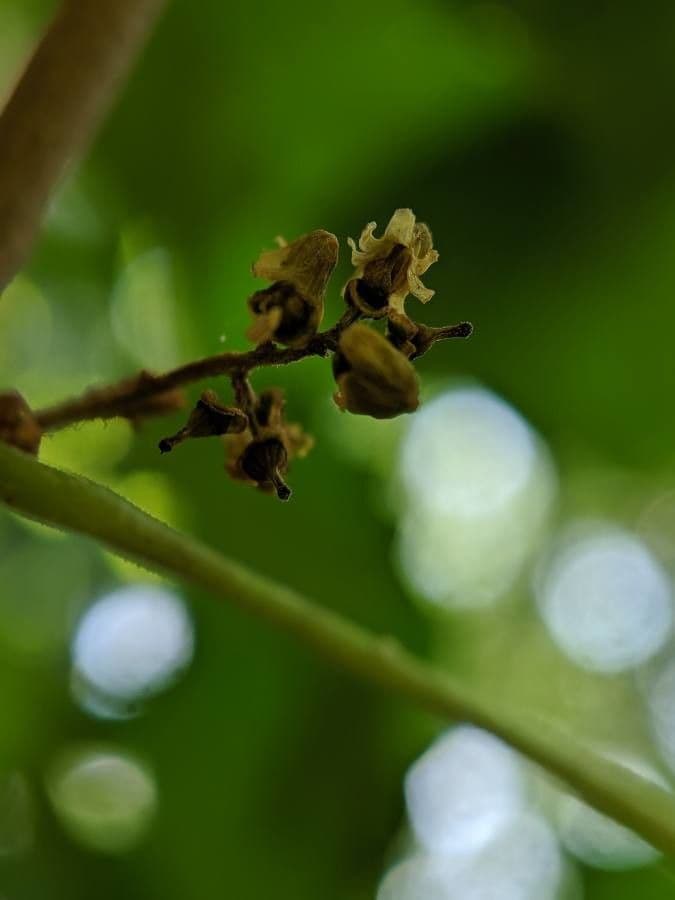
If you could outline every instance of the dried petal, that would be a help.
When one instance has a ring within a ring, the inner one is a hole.
[[[296,423],[287,423],[281,433],[281,438],[288,453],[289,461],[296,458],[302,459],[306,457],[312,449],[314,445],[314,440],[313,436],[305,432],[300,424]]]
[[[338,254],[338,240],[331,232],[318,229],[274,250],[263,252],[252,268],[254,275],[274,282],[269,289],[257,292],[249,300],[249,307],[256,320],[248,333],[249,338],[258,343],[274,340],[289,346],[304,346],[317,331],[323,316],[323,303],[328,282],[337,262]]]
[[[350,238],[349,243],[352,248],[352,263],[356,268],[355,279],[364,279],[370,266],[369,287],[371,291],[376,287],[389,296],[387,307],[403,313],[406,296],[411,294],[426,303],[435,293],[423,285],[419,277],[438,259],[438,253],[434,250],[430,229],[423,223],[417,223],[411,209],[399,209],[394,213],[381,238],[375,238],[374,233],[376,223],[370,222],[361,234],[358,245]],[[391,278],[386,265],[382,269],[384,276],[378,286],[373,263],[391,260],[392,250],[398,246],[409,250],[404,277]]]
[[[271,281],[289,281],[305,296],[313,301],[323,301],[329,279],[337,263],[339,246],[337,238],[328,231],[319,229],[300,237],[292,242],[261,254],[252,269],[254,276]]]
[[[400,244],[395,244],[386,256],[377,257],[365,264],[362,276],[351,280],[345,289],[344,296],[348,303],[370,318],[381,318],[391,313],[391,298],[406,293],[408,271],[412,261],[412,255],[409,249]]]

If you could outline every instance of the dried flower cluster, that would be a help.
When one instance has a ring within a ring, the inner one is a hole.
[[[395,211],[381,238],[375,237],[376,223],[368,223],[357,244],[349,238],[354,272],[343,291],[346,308],[340,320],[330,329],[320,332],[326,291],[338,259],[338,239],[321,228],[288,243],[278,238],[279,247],[262,253],[251,269],[254,275],[270,282],[269,286],[255,292],[247,302],[253,321],[247,333],[256,348],[244,353],[225,353],[188,364],[159,376],[144,371],[115,385],[87,390],[82,396],[34,413],[16,392],[0,393],[0,439],[29,452],[37,453],[42,433],[87,419],[123,416],[136,424],[150,416],[170,413],[183,405],[182,385],[207,377],[228,374],[233,388],[234,405],[225,405],[213,390],[204,390],[183,428],[159,442],[159,449],[164,454],[191,438],[219,437],[225,445],[226,469],[230,476],[287,501],[292,492],[284,480],[291,462],[306,455],[313,443],[299,425],[286,421],[284,393],[277,387],[255,394],[248,375],[257,367],[292,363],[309,356],[331,356],[337,389],[333,399],[341,410],[382,419],[414,411],[419,403],[419,381],[412,363],[440,339],[469,337],[472,329],[468,322],[437,329],[414,321],[405,309],[409,295],[426,304],[434,294],[419,279],[438,258],[428,226],[418,222],[410,208]],[[366,320],[384,320],[384,331],[365,324]]]
[[[417,222],[411,209],[396,210],[381,238],[375,237],[376,223],[368,223],[356,245],[350,238],[354,274],[343,291],[348,311],[335,337],[333,370],[338,389],[333,397],[339,409],[383,419],[414,411],[419,403],[419,382],[411,361],[427,351],[434,341],[447,337],[468,336],[472,327],[466,323],[446,329],[431,328],[413,321],[406,312],[405,303],[410,294],[425,303],[434,295],[419,279],[438,258],[428,226]],[[224,435],[227,452],[226,467],[230,475],[287,500],[291,493],[283,478],[293,458],[305,455],[312,444],[298,426],[285,423],[283,394],[277,389],[255,396],[244,374],[233,378],[239,408],[224,407],[212,392],[202,395],[186,426],[176,435],[161,442],[160,449],[167,450],[189,437]],[[323,317],[326,289],[338,259],[338,240],[332,233],[318,229],[289,243],[279,240],[279,248],[262,253],[253,266],[253,274],[271,282],[270,286],[253,294],[247,302],[254,321],[247,334],[260,348],[273,343],[300,350],[315,340]],[[387,318],[385,335],[356,320]]]

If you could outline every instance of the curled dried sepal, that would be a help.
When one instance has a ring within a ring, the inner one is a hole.
[[[253,416],[254,421],[241,433],[224,437],[227,455],[226,469],[232,478],[245,482],[267,493],[274,493],[281,500],[288,500],[292,493],[284,479],[292,459],[305,457],[313,445],[313,439],[304,433],[300,425],[286,422],[284,414],[285,400],[283,392],[277,388],[269,388],[256,399]]]
[[[34,455],[38,452],[42,435],[42,431],[31,410],[21,394],[15,391],[0,392],[0,441],[11,445],[23,451]]]
[[[303,459],[307,456],[314,446],[314,440],[313,436],[305,432],[299,423],[287,423],[284,427],[282,434],[282,439],[288,453],[289,459]]]
[[[339,389],[334,398],[337,405],[342,409],[380,419],[391,418],[403,413],[413,412],[419,406],[419,387],[416,372],[407,358],[387,341],[385,337],[365,325],[355,323],[341,335],[338,349],[333,360],[333,370]]]
[[[391,218],[381,238],[375,238],[376,222],[369,223],[360,236],[358,245],[349,237],[349,243],[352,248],[352,264],[356,267],[356,271],[345,292],[345,298],[368,315],[374,316],[387,314],[386,309],[404,313],[405,300],[409,293],[425,303],[433,296],[434,292],[424,286],[419,277],[438,259],[438,252],[434,250],[431,232],[426,224],[417,222],[411,209],[397,209]]]
[[[253,274],[274,282],[269,288],[256,292],[247,302],[255,320],[247,334],[250,339],[259,344],[272,340],[293,347],[304,346],[316,333],[323,317],[325,291],[338,259],[338,240],[329,232],[319,229],[270,251],[263,252],[252,268]]]
[[[444,340],[470,337],[473,332],[473,325],[468,322],[462,322],[449,326],[435,327],[413,322],[407,316],[396,313],[390,316],[387,325],[387,336],[389,340],[399,351],[412,360],[417,359],[429,350],[432,345],[438,341]]]
[[[206,390],[202,394],[190,415],[187,424],[175,434],[160,441],[159,448],[162,453],[169,452],[177,445],[188,439],[215,436],[221,436],[228,433],[241,433],[247,428],[248,418],[242,411],[234,407],[224,406],[213,390]]]

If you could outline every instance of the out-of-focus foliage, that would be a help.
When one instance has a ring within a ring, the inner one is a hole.
[[[326,313],[331,322],[341,311],[337,287],[349,274],[345,237],[407,205],[431,225],[442,258],[426,277],[437,297],[422,311],[432,325],[470,317],[477,327],[471,341],[438,345],[419,365],[430,404],[413,421],[375,422],[342,415],[332,407],[330,366],[319,359],[256,377],[256,384],[283,383],[292,415],[315,432],[318,447],[292,470],[294,501],[284,506],[226,480],[219,442],[197,441],[162,459],[155,444],[181,420],[148,424],[136,435],[124,423],[88,424],[44,440],[43,458],[108,483],[154,514],[371,627],[391,633],[510,705],[536,715],[546,714],[659,780],[675,769],[675,656],[671,635],[675,534],[675,370],[671,345],[675,328],[675,129],[670,120],[675,9],[670,3],[457,2],[390,0],[237,4],[175,0],[85,165],[60,191],[31,265],[0,301],[0,387],[18,387],[34,405],[57,400],[92,383],[230,348],[244,349],[251,262],[273,239],[323,227],[339,235],[344,250]],[[0,528],[0,896],[5,900],[194,898],[372,900],[387,865],[405,856],[407,869],[384,884],[387,900],[404,900],[405,879],[438,875],[402,825],[404,773],[430,744],[438,724],[325,668],[290,642],[195,593],[182,597],[194,621],[184,620],[166,586],[84,542],[2,514]],[[577,806],[538,773],[527,770],[517,821],[566,896],[669,898],[673,883],[645,848]],[[5,95],[55,3],[0,0],[0,95]],[[452,880],[469,896],[497,879],[507,900],[508,876],[533,862],[509,830]],[[126,587],[145,597],[143,626],[109,621],[101,644],[83,646],[87,608]],[[180,628],[160,616],[159,595],[178,617]],[[487,799],[467,792],[471,809]]]

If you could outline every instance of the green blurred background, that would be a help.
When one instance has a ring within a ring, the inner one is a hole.
[[[88,159],[55,200],[33,261],[0,301],[0,387],[16,387],[36,406],[145,367],[159,370],[201,355],[246,347],[246,298],[256,287],[249,265],[278,233],[288,238],[321,226],[339,235],[342,250],[326,316],[336,319],[350,262],[345,239],[374,219],[383,227],[395,208],[408,205],[431,226],[441,257],[424,281],[438,293],[427,309],[410,300],[409,311],[436,325],[471,318],[477,330],[471,341],[439,345],[418,364],[431,404],[467,395],[480,425],[464,433],[461,415],[382,424],[341,415],[332,407],[330,365],[319,360],[256,376],[255,384],[283,384],[291,413],[317,437],[316,450],[292,469],[293,501],[283,505],[226,479],[219,442],[196,442],[160,459],[156,440],[180,426],[181,416],[132,431],[125,422],[83,425],[45,440],[42,458],[107,483],[155,515],[372,628],[390,633],[526,715],[544,712],[595,743],[643,760],[666,777],[674,765],[675,681],[670,691],[670,586],[675,567],[675,445],[673,339],[675,332],[675,130],[673,123],[675,8],[672,3],[508,3],[381,0],[236,4],[174,0]],[[0,894],[1,900],[213,897],[372,900],[383,872],[405,843],[403,778],[441,724],[330,669],[288,640],[203,595],[167,584],[81,540],[0,514]],[[160,666],[164,690],[122,709],[83,689],[72,640],[89,604],[124,587],[172,593],[191,618],[181,661]],[[645,614],[636,631],[657,629],[649,647],[629,648],[617,665],[579,656],[539,616],[552,553],[587,532],[619,535],[640,558],[637,575],[591,573],[591,587],[611,606],[614,595]],[[537,455],[521,497],[472,529],[446,509],[434,518],[414,496],[415,466],[424,471],[433,436],[430,468],[453,485],[501,486],[521,460],[518,439]],[[567,854],[563,895],[613,899],[672,897],[673,881],[651,857],[636,866],[609,848],[599,865]],[[28,0],[0,0],[0,94],[7,93],[55,4]],[[454,556],[463,566],[458,585],[442,563]],[[106,762],[103,786],[82,770]],[[521,900],[503,884],[485,897]],[[456,447],[477,449],[477,469]]]

